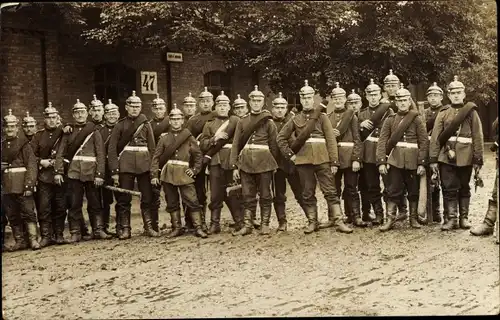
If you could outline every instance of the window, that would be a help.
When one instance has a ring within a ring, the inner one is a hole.
[[[218,71],[212,71],[204,74],[204,86],[208,88],[208,90],[213,94],[214,99],[219,95],[221,91],[225,91],[223,93],[231,99],[232,98],[230,90],[229,81],[229,77],[226,72]]]
[[[110,63],[97,66],[94,71],[95,92],[98,98],[106,105],[109,99],[112,99],[113,103],[119,106],[121,116],[125,116],[125,101],[132,93],[132,92],[136,87],[136,71],[133,69],[119,63]]]
[[[283,92],[283,97],[287,100],[288,104],[288,110],[294,110],[294,108],[298,111],[302,110],[302,107],[300,103],[300,97],[298,93],[296,92]]]

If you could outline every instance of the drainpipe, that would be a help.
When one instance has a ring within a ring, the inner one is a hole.
[[[1,20],[2,14],[2,10],[5,9],[13,7],[16,7],[15,10],[19,9],[20,5],[20,3],[14,2],[8,2],[4,3],[0,3],[0,43],[2,43],[2,24]],[[3,60],[3,51],[0,50],[0,62],[4,61]],[[2,95],[2,93],[3,83],[0,83],[0,98]],[[2,106],[1,105],[1,98],[0,100],[0,111]]]

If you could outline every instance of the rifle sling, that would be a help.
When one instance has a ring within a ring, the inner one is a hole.
[[[167,145],[164,151],[160,157],[159,160],[159,169],[161,170],[174,153],[191,135],[191,132],[187,129],[185,128],[181,130],[181,132],[176,136],[178,137],[174,137],[174,143]]]
[[[304,129],[302,130],[296,138],[291,144],[290,146],[291,150],[295,153],[298,153],[300,150],[304,145],[306,141],[310,136],[311,132],[314,130],[316,123],[320,116],[322,112],[322,108],[318,107],[314,110],[313,114],[307,122]]]
[[[210,148],[206,153],[207,156],[211,157],[218,153],[229,140],[233,137],[234,133],[238,120],[238,119],[231,121],[233,119],[229,118],[229,123],[226,129],[226,132],[228,136],[228,139],[222,139],[218,140],[214,146],[210,147]]]
[[[347,109],[343,114],[341,119],[336,128],[340,133],[339,139],[340,138],[346,133],[348,128],[350,127],[351,121],[354,115],[354,110],[350,109]]]
[[[88,135],[90,135],[95,129],[95,124],[91,122],[88,122],[85,126],[75,137],[72,142],[69,143],[66,152],[65,158],[68,159],[72,159],[79,148]]]
[[[449,139],[450,137],[454,135],[459,127],[464,121],[467,116],[475,109],[477,108],[475,104],[468,102],[463,106],[455,117],[452,121],[439,135],[438,140],[440,147],[443,147]]]
[[[385,104],[380,104],[376,111],[373,114],[369,120],[371,121],[373,125],[373,129],[369,130],[364,128],[361,128],[360,133],[360,137],[363,142],[376,128],[377,128],[381,121],[385,120],[385,116],[390,107],[390,104],[389,104],[383,103]]]
[[[247,128],[242,134],[238,145],[239,147],[238,153],[240,152],[247,143],[251,136],[262,124],[270,119],[272,119],[272,115],[270,113],[266,112],[262,112],[253,118]]]
[[[147,117],[143,114],[141,113],[134,121],[134,125],[127,130],[127,131],[123,132],[119,141],[118,140],[117,149],[117,153],[120,154],[127,144],[131,141],[139,126],[148,121]]]
[[[393,132],[388,141],[386,145],[386,155],[389,155],[390,153],[396,145],[400,140],[405,132],[416,117],[417,115],[418,117],[418,112],[414,111],[409,111],[403,118],[400,122],[397,127]]]

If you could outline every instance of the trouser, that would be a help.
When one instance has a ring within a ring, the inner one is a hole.
[[[100,189],[100,193],[102,201],[103,213],[104,228],[107,232],[108,230],[111,218],[111,205],[113,204],[114,200],[118,198],[119,194],[103,187],[101,188]],[[107,178],[105,182],[106,185],[113,185],[113,181],[111,178]],[[115,215],[116,215],[118,211],[117,208],[117,204],[115,204]],[[115,222],[119,220],[115,217]]]
[[[362,171],[363,177],[364,186],[366,187],[366,194],[369,201],[371,205],[381,200],[382,196],[380,185],[380,174],[378,168],[376,164],[368,163],[364,163],[363,166],[364,166]]]
[[[206,206],[207,199],[206,192],[206,186],[207,178],[204,170],[202,171],[201,171],[196,175],[194,184],[197,196],[198,201],[199,203],[202,208]],[[188,207],[184,205],[184,211],[186,224],[192,224],[191,220],[191,216],[189,213],[189,207]],[[202,220],[204,217],[203,215]]]
[[[181,196],[183,204],[188,208],[193,211],[197,211],[201,209],[196,192],[195,184],[190,184],[178,186],[163,182],[162,183],[166,199],[167,205],[167,212],[172,213],[180,210],[179,191]]]
[[[273,173],[273,171],[268,171],[260,173],[248,173],[244,171],[240,170],[240,176],[242,188],[242,192],[244,207],[245,210],[249,210],[253,213],[257,212],[256,211],[257,205],[257,193],[259,193],[259,204],[261,209],[261,213],[267,208],[271,208],[273,198],[271,190],[271,184]]]
[[[435,184],[434,182],[432,193],[430,193],[430,199],[427,199],[428,203],[430,203],[433,211],[431,214],[433,215],[433,220],[435,221],[440,219],[440,205],[441,189],[438,181],[437,180]],[[431,181],[433,173],[431,168],[427,168],[426,172],[427,182],[427,188],[431,188]],[[444,215],[445,217],[446,207],[443,203],[443,217]]]
[[[387,200],[394,203],[400,204],[402,200],[401,194],[403,196],[406,190],[408,194],[408,200],[411,202],[418,202],[419,192],[419,178],[415,170],[411,170],[403,169],[392,166],[391,165],[385,179],[386,184],[385,187],[387,191]]]
[[[134,189],[134,183],[136,178],[139,191],[141,192],[141,197],[140,202],[141,214],[144,220],[145,215],[150,215],[150,212],[152,200],[152,187],[150,177],[150,171],[139,174],[129,173],[119,173],[119,184],[121,188],[132,190]],[[119,193],[115,195],[117,199],[116,209],[117,215],[120,219],[118,223],[117,229],[131,228],[130,224],[131,214],[131,206],[132,196],[129,194],[123,193]]]
[[[473,166],[466,166],[460,167],[451,165],[444,163],[440,163],[439,165],[441,184],[443,191],[443,199],[455,201],[458,199],[470,199],[471,194],[470,191],[470,186],[469,184],[472,173]]]
[[[397,203],[398,214],[399,213],[404,213],[406,214],[408,212],[407,207],[408,209],[407,202],[408,198],[407,197],[406,190],[404,190],[400,197],[400,198]],[[385,186],[387,182],[387,176],[382,175],[382,179],[384,186],[384,190],[383,188],[382,195],[385,203],[388,199],[388,194],[387,189]],[[391,167],[390,164],[389,167]],[[378,166],[377,169],[378,171]]]
[[[351,203],[355,203],[355,206],[359,208],[360,198],[357,186],[358,186],[358,172],[353,172],[351,168],[346,168],[342,169],[339,169],[335,176],[335,187],[338,195],[341,195],[344,200],[344,211],[348,216],[352,215]],[[344,188],[342,191],[342,177],[344,181]]]
[[[68,212],[69,229],[71,234],[81,234],[81,227],[84,220],[82,208],[83,206],[83,199],[84,193],[87,200],[87,210],[92,229],[92,231],[97,231],[96,221],[96,217],[102,216],[102,207],[100,199],[100,192],[99,188],[95,186],[93,181],[87,181],[83,182],[79,180],[68,178],[68,191],[70,192],[71,202]]]
[[[39,181],[38,184],[38,191],[37,193],[39,205],[38,212],[38,220],[40,227],[40,232],[42,237],[51,238],[53,234],[57,234],[62,235],[64,231],[66,216],[67,215],[66,208],[66,202],[65,195],[66,191],[64,187],[51,183],[47,183]]]
[[[152,185],[152,200],[151,209],[153,229],[158,232],[159,214],[159,210],[161,203],[161,199],[160,201],[161,195],[161,186],[156,186]]]
[[[277,169],[274,175],[274,197],[273,201],[275,205],[282,205],[284,206],[287,200],[286,193],[286,187],[288,182],[296,200],[301,207],[303,203],[302,196],[302,187],[300,183],[300,178],[296,169],[292,173],[288,173],[281,169]]]
[[[22,194],[4,194],[2,200],[3,200],[2,204],[5,211],[5,214],[11,226],[18,225],[23,225],[26,223],[37,223],[36,215],[34,207],[34,200],[33,196],[25,196]]]
[[[498,185],[499,169],[497,165],[496,174],[496,179],[495,177],[494,187],[492,191],[492,198],[495,203],[496,203],[498,198],[497,199]]]
[[[364,178],[363,170],[362,168],[359,172],[358,177],[358,188],[361,200],[361,204],[362,218],[367,221],[370,220],[369,213],[370,215],[371,208],[371,204],[368,196],[366,184]]]
[[[316,187],[317,183],[319,183],[320,188],[328,205],[329,206],[340,203],[340,201],[335,188],[334,176],[332,172],[329,163],[318,164],[320,165],[306,164],[297,165],[296,168],[298,172],[303,190],[302,194],[304,206],[308,208],[317,208]]]
[[[210,166],[210,173],[209,177],[210,187],[210,193],[211,197],[209,207],[210,210],[219,210],[223,208],[223,202],[225,202],[231,213],[234,220],[238,220],[241,215],[240,205],[238,197],[235,192],[231,192],[228,196],[226,192],[226,187],[230,185],[233,181],[233,171],[224,169],[219,165]]]

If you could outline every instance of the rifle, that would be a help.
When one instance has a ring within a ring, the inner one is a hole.
[[[141,197],[141,192],[131,190],[117,187],[112,186],[108,185],[106,185],[103,187],[109,190],[121,193],[129,194],[135,196]]]
[[[230,193],[230,192],[241,189],[242,187],[242,185],[240,184],[236,184],[234,185],[233,185],[226,187],[226,192],[228,197]]]
[[[484,187],[484,183],[482,179],[479,174],[479,169],[475,169],[474,176],[475,193],[476,191],[477,193],[477,188],[480,187]]]
[[[429,223],[432,222],[433,217],[432,216],[432,188],[427,180],[427,171],[424,175],[420,176],[419,185],[419,195],[417,211],[418,212],[419,222]],[[412,98],[411,101],[411,109],[418,111],[419,115],[424,123],[425,125],[425,117],[424,102],[419,101],[416,106]],[[425,169],[430,171],[430,167]],[[425,220],[422,218],[425,216]]]

